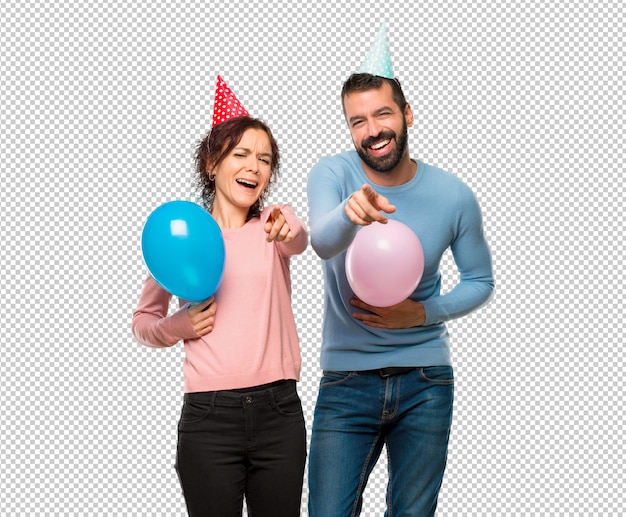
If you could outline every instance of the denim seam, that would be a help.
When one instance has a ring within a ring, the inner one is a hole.
[[[421,370],[420,368],[420,377],[424,380],[428,382],[433,384],[444,385],[449,385],[454,384],[454,378],[441,380],[439,379],[435,379],[428,377],[424,371],[423,367]]]
[[[400,402],[401,378],[400,375],[396,381],[395,392],[394,399],[395,397],[395,402],[393,410],[389,414],[380,416],[382,421],[381,424],[382,427],[382,422],[388,421],[394,418],[398,413]],[[389,386],[389,379],[387,379],[386,387]]]
[[[325,387],[336,386],[343,384],[352,378],[356,375],[354,372],[350,372],[349,374],[341,379],[340,379],[323,383],[320,380],[320,389]]]
[[[387,450],[388,464],[388,481],[386,493],[387,517],[393,517],[393,505],[392,492],[393,472],[391,459],[391,455],[389,453],[389,447],[386,443]]]
[[[358,487],[355,500],[353,504],[353,509],[350,517],[356,517],[358,509],[360,500],[362,496],[366,481],[366,474],[374,452],[377,444],[380,440],[380,434],[378,434],[375,441],[372,445],[368,454],[361,473]]]

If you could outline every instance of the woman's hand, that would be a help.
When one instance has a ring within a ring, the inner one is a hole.
[[[264,229],[267,234],[267,241],[270,242],[272,241],[288,243],[294,239],[290,228],[279,206],[274,206],[271,211],[269,216],[265,224]]]
[[[192,305],[187,308],[187,314],[190,319],[194,330],[199,336],[203,336],[209,333],[213,330],[217,308],[217,305],[212,295],[208,300]]]

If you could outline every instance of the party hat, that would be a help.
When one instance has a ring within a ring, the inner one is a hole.
[[[212,127],[232,118],[243,116],[245,117],[249,117],[249,113],[244,107],[224,81],[220,75],[218,75],[215,93]]]
[[[358,73],[366,73],[391,79],[395,78],[394,77],[389,50],[387,35],[387,29],[383,22]]]

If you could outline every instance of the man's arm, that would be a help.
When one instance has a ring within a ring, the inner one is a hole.
[[[323,259],[331,258],[346,250],[354,238],[359,226],[367,225],[374,221],[387,222],[381,211],[389,213],[395,211],[395,207],[389,203],[385,197],[380,195],[368,184],[363,185],[361,189],[347,196],[342,193],[337,175],[327,166],[317,164],[310,173],[307,185],[307,190],[309,205],[309,222],[311,230],[311,244],[318,255]]]

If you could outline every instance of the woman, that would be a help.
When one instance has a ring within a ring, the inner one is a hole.
[[[279,150],[270,130],[262,121],[246,116],[239,116],[216,124],[198,146],[196,157],[196,174],[204,203],[222,230],[226,252],[224,274],[217,292],[208,301],[194,304],[180,299],[180,310],[168,316],[170,295],[148,277],[132,320],[133,334],[140,343],[154,347],[169,347],[184,339],[186,359],[183,366],[185,381],[184,403],[178,427],[177,470],[190,516],[241,516],[244,496],[250,516],[292,517],[300,514],[302,484],[306,454],[306,434],[301,402],[296,390],[301,364],[298,340],[292,309],[289,258],[306,250],[308,239],[306,228],[287,204],[263,208],[270,184],[275,180],[279,164]]]

